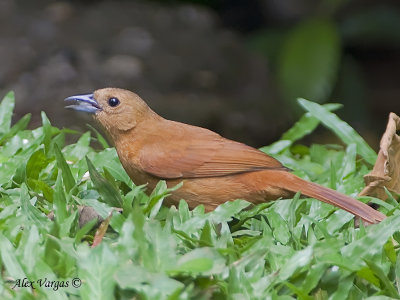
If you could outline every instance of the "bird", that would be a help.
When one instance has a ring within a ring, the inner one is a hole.
[[[160,180],[165,180],[169,188],[181,183],[181,187],[172,192],[163,202],[167,205],[175,205],[183,198],[191,209],[202,204],[206,211],[211,211],[223,203],[237,199],[242,199],[254,204],[258,204],[282,198],[286,199],[291,198],[298,192],[307,197],[314,198],[347,211],[369,224],[378,223],[385,219],[385,215],[360,201],[331,189],[296,176],[276,159],[257,149],[242,143],[228,139],[208,129],[166,119],[156,113],[136,94],[127,90],[116,88],[102,88],[91,93],[66,97],[66,101],[73,102],[65,108],[92,114],[114,145],[123,168],[136,185],[147,184],[150,192]]]

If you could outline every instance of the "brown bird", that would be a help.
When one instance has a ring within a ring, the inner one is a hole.
[[[136,94],[127,90],[112,88],[97,90],[92,94],[74,96],[64,99],[76,102],[67,108],[94,114],[94,118],[102,125],[109,137],[114,143],[122,165],[136,185],[147,184],[152,190],[161,179],[166,180],[168,186],[173,186],[181,182],[184,184],[168,198],[167,204],[175,204],[181,199],[185,199],[191,208],[203,203],[208,212],[228,200],[243,199],[256,204],[282,197],[287,199],[300,191],[303,195],[317,199],[345,210],[361,218],[370,224],[382,221],[386,216],[363,203],[333,190],[311,182],[306,181],[294,175],[277,160],[258,150],[244,144],[227,139],[210,130],[165,119],[157,114]]]

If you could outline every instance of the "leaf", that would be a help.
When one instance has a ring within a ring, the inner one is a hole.
[[[203,243],[209,245],[207,246],[211,246],[213,245],[212,228],[209,222],[210,221],[206,221],[201,233],[200,240]]]
[[[112,215],[113,210],[111,212],[107,218],[101,223],[99,227],[96,231],[93,242],[92,247],[93,248],[99,245],[101,242],[108,228]]]
[[[26,275],[20,263],[17,258],[15,253],[15,249],[9,240],[0,232],[0,250],[1,248],[0,255],[1,259],[9,275],[13,277],[14,280],[18,279],[22,279],[26,277]]]
[[[283,280],[286,280],[291,277],[295,275],[297,271],[306,266],[309,264],[312,258],[313,253],[313,249],[310,245],[308,247],[295,253],[282,267],[280,271],[278,276]]]
[[[75,181],[70,169],[60,149],[57,144],[55,144],[54,149],[56,157],[58,167],[60,168],[62,172],[62,176],[65,187],[67,193],[69,193],[75,185]]]
[[[100,152],[96,153],[96,155],[88,155],[93,164],[99,169],[103,168],[107,168],[110,174],[117,180],[121,181],[125,183],[129,186],[132,186],[132,182],[128,175],[122,166],[120,162],[115,148],[108,148]]]
[[[201,247],[193,250],[187,253],[178,259],[177,265],[173,268],[168,270],[169,274],[183,273],[194,274],[211,275],[211,274],[215,275],[220,273],[224,270],[225,262],[223,258],[215,249],[207,247]]]
[[[49,154],[46,156],[51,157],[53,157],[54,149],[55,145],[56,145],[60,148],[58,149],[62,149],[65,143],[65,134],[64,132],[60,132],[56,134],[55,135],[52,139],[51,139],[49,148],[47,152]],[[52,128],[54,128],[53,126]]]
[[[80,294],[83,299],[92,299],[103,300],[114,299],[114,290],[116,283],[114,278],[114,274],[118,267],[118,261],[115,255],[105,243],[102,243],[97,247],[90,249],[86,247],[79,247],[78,252],[79,258],[78,263],[80,267],[79,273],[79,277],[84,283],[80,288]]]
[[[27,178],[36,179],[38,179],[41,171],[43,169],[47,166],[48,162],[48,161],[44,153],[43,149],[38,150],[32,154],[27,163],[26,168],[26,174]]]
[[[28,125],[30,121],[31,117],[31,115],[32,114],[28,113],[19,120],[15,125],[11,127],[11,129],[0,138],[0,145],[2,144],[8,139],[12,137],[20,131],[24,130]]]
[[[297,287],[289,282],[285,282],[286,286],[294,293],[295,293],[298,299],[307,300],[312,300],[313,298],[309,296],[301,289]]]
[[[400,294],[400,253],[397,254],[396,262],[394,266],[395,279],[395,283],[397,288],[397,290]]]
[[[320,121],[308,112],[307,112],[288,130],[284,133],[278,141],[268,146],[260,148],[260,150],[270,155],[274,155],[280,153],[291,146],[296,141],[313,132],[317,127],[320,123]],[[325,104],[324,107],[330,111],[333,111],[338,109],[343,105],[339,104]]]
[[[374,262],[370,260],[365,260],[365,261],[368,266],[379,279],[381,282],[385,287],[388,292],[389,296],[395,298],[400,299],[399,295],[393,285],[391,281],[386,275],[385,273],[379,265]]]
[[[300,139],[314,131],[319,124],[320,120],[312,115],[311,113],[307,112],[287,131],[281,136],[280,140],[290,140],[292,143]],[[333,103],[334,104],[327,104],[323,105],[326,109],[330,111],[334,111],[342,107],[342,105]]]
[[[63,186],[62,187],[61,175],[62,174],[58,173],[55,186],[55,192],[53,198],[53,203],[55,219],[61,225],[68,216],[67,207],[67,203]]]
[[[350,291],[354,284],[354,277],[356,277],[352,274],[350,275],[346,274],[345,274],[340,277],[340,278],[338,286],[338,289],[333,293],[329,299],[334,300],[340,300],[348,298]]]
[[[103,177],[100,174],[96,169],[91,162],[88,157],[86,157],[86,161],[88,166],[89,173],[95,187],[102,197],[105,203],[109,204],[110,206],[122,208],[122,200],[119,191],[116,190],[113,185],[109,182]]]
[[[45,182],[44,181],[35,179],[27,178],[27,183],[29,187],[33,190],[38,193],[42,193],[44,198],[49,202],[52,203],[53,201],[53,195],[54,193],[52,188]]]
[[[75,243],[78,244],[79,244],[86,234],[88,234],[97,223],[99,221],[96,219],[92,219],[82,226],[77,232],[75,236]]]
[[[6,95],[0,103],[0,135],[3,135],[9,132],[11,124],[11,120],[13,111],[15,104],[15,98],[14,91],[13,93],[12,91],[7,94]]]
[[[164,180],[160,180],[152,192],[150,196],[150,199],[147,206],[143,210],[145,214],[149,214],[149,215],[152,219],[158,212],[159,211],[162,204],[164,198],[168,196],[172,192],[180,188],[183,184],[183,182],[182,182],[171,188],[167,188],[167,184]]]
[[[385,253],[389,259],[392,264],[395,264],[396,262],[396,251],[393,244],[392,240],[389,240],[385,245],[384,247]]]
[[[400,227],[400,216],[392,216],[394,217],[389,217],[380,223],[373,226],[369,226],[368,234],[361,238],[344,247],[341,252],[344,257],[352,258],[355,263],[361,264],[362,260],[369,259],[375,255],[383,251],[384,247],[388,240]]]
[[[213,261],[212,260],[207,258],[202,257],[200,258],[196,258],[185,262],[180,264],[175,268],[171,270],[170,271],[170,272],[175,273],[175,272],[180,273],[184,273],[195,274],[205,272],[211,270],[211,269],[213,265]]]
[[[99,132],[99,131],[89,124],[87,124],[88,127],[93,131],[94,131],[95,134],[98,142],[101,144],[104,149],[109,148],[110,148],[110,147],[106,140]]]
[[[375,275],[373,271],[368,267],[363,267],[365,268],[361,268],[357,273],[358,276],[368,281],[372,284],[376,286],[377,288],[381,288],[381,285],[379,280]]]
[[[91,150],[89,145],[91,137],[90,136],[90,132],[85,132],[79,139],[76,143],[68,146],[64,149],[64,153],[65,153],[67,157],[72,158],[77,161],[78,161],[85,157],[88,153]]]
[[[380,143],[380,150],[376,161],[372,171],[365,175],[364,179],[366,186],[359,194],[361,196],[369,196],[378,198],[385,201],[388,197],[388,195],[385,191],[385,187],[391,192],[398,194],[400,194],[400,177],[398,171],[400,167],[400,137],[398,133],[400,129],[400,117],[393,113],[390,113],[388,123],[385,132],[382,136]]]
[[[330,182],[329,187],[332,189],[336,190],[337,188],[337,183],[336,168],[333,162],[331,160],[330,169]]]
[[[45,112],[42,111],[41,114],[43,129],[43,143],[45,147],[45,149],[46,155],[49,151],[50,143],[52,135],[52,127],[50,122],[45,113]]]
[[[23,236],[19,247],[22,251],[23,248],[23,254],[25,270],[28,274],[32,273],[35,267],[37,261],[37,257],[41,254],[42,249],[40,243],[41,245],[41,238],[38,231],[38,226],[33,225],[26,229],[29,231],[29,234]]]
[[[280,153],[287,149],[292,145],[292,141],[288,140],[280,140],[276,142],[275,142],[268,146],[261,147],[259,150],[262,151],[267,154],[271,155],[275,155]]]
[[[45,228],[46,227],[49,220],[47,217],[34,206],[30,203],[30,195],[29,197],[27,186],[23,182],[20,189],[20,193],[21,209],[24,215],[36,225],[39,227]]]
[[[320,263],[313,264],[310,268],[306,278],[305,279],[302,285],[302,288],[307,294],[311,292],[317,285],[321,278],[321,274],[327,269],[327,264],[323,262],[318,262]]]
[[[278,70],[278,76],[282,92],[288,100],[293,100],[298,97],[304,97],[320,103],[325,101],[330,95],[336,80],[339,61],[341,53],[340,43],[340,39],[337,27],[332,21],[320,19],[311,19],[299,24],[295,28],[287,37],[282,49]]]
[[[22,163],[14,170],[14,174],[12,178],[12,181],[18,184],[20,184],[26,180],[26,165],[23,163]]]
[[[267,214],[268,220],[270,223],[273,233],[274,236],[277,241],[284,245],[286,245],[290,239],[290,235],[286,221],[276,212],[274,210],[270,210]]]
[[[334,132],[344,143],[348,145],[352,144],[356,144],[357,149],[357,153],[365,159],[369,163],[373,165],[377,158],[376,154],[359,134],[351,127],[345,122],[339,119],[335,114],[330,112],[325,108],[319,104],[308,101],[304,99],[298,99],[299,104],[302,106],[314,116],[320,120],[322,124],[323,124]]]
[[[134,290],[140,294],[145,295],[147,299],[171,299],[167,296],[169,296],[183,289],[184,287],[183,283],[180,282],[163,274],[149,272],[148,270],[139,266],[131,265],[124,265],[117,271],[115,277],[118,284],[122,289],[129,289]]]
[[[218,206],[215,210],[210,213],[210,220],[211,220],[216,223],[225,222],[232,220],[232,217],[236,215],[241,211],[246,208],[250,206],[250,203],[246,201],[242,200],[234,200],[236,201],[232,201],[226,202]]]
[[[341,181],[348,176],[353,173],[356,172],[356,145],[354,144],[349,144],[346,150],[346,154],[342,164]]]

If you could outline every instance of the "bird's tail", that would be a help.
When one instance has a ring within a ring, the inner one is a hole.
[[[318,184],[306,181],[288,172],[281,172],[280,175],[286,177],[285,180],[280,180],[276,178],[279,182],[288,182],[292,183],[285,186],[281,186],[279,187],[296,193],[300,191],[303,195],[314,198],[345,210],[371,224],[378,223],[385,219],[386,216],[373,208],[357,200],[331,189]]]

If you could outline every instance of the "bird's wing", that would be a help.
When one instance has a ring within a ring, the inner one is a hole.
[[[215,133],[204,128],[189,126],[185,124],[185,127],[177,126],[175,130],[169,131],[171,135],[150,139],[154,142],[144,144],[139,154],[140,164],[141,168],[146,172],[154,176],[165,179],[184,178],[194,178],[223,176],[265,169],[286,169],[280,162],[260,151],[244,144],[226,139]]]

